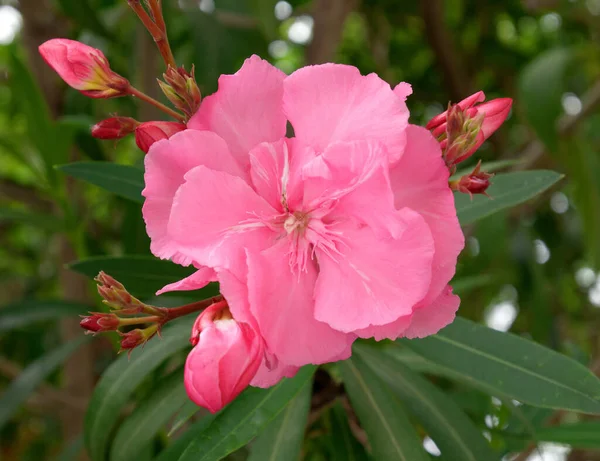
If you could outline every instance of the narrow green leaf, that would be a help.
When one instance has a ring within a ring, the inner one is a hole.
[[[89,306],[66,301],[52,300],[24,300],[0,308],[0,333],[22,327],[32,323],[65,317],[74,317],[78,315],[83,314],[90,310]]]
[[[168,431],[168,437],[170,437],[180,429],[191,419],[195,416],[205,416],[210,413],[203,408],[199,407],[192,401],[188,400],[179,410],[173,422]]]
[[[266,428],[253,443],[248,461],[294,461],[300,458],[310,405],[312,388],[310,380],[304,386],[298,395],[291,400],[284,409]]]
[[[158,290],[166,285],[177,281],[190,275],[196,270],[192,267],[183,267],[166,260],[160,260],[151,256],[133,256],[111,257],[109,256],[95,257],[83,260],[70,264],[70,268],[75,271],[94,278],[101,270],[119,280],[135,296],[151,296]],[[218,293],[214,283],[202,290],[208,297]]]
[[[565,424],[560,426],[536,428],[536,436],[539,441],[566,444],[578,449],[600,449],[600,422],[596,421],[585,421],[580,423]],[[528,442],[529,438],[527,434],[519,434],[503,433],[502,435],[507,437],[520,439],[524,442]]]
[[[550,150],[555,150],[558,139],[556,127],[557,120],[563,111],[561,99],[565,91],[564,81],[567,70],[572,61],[573,51],[563,48],[558,48],[546,51],[540,54],[526,66],[522,70],[518,80],[518,94],[519,106],[523,111],[528,122],[534,129],[539,138],[543,141]]]
[[[305,366],[292,378],[285,378],[278,384],[268,389],[248,388],[229,405],[218,414],[213,423],[192,442],[179,459],[183,461],[217,461],[247,444],[276,417],[283,411],[288,402],[301,392],[307,382],[311,381],[315,370],[315,366]]]
[[[64,226],[62,220],[56,216],[33,211],[14,208],[0,207],[0,223],[10,222],[9,223],[30,225],[38,228],[53,232],[57,232],[63,230]]]
[[[144,199],[141,194],[144,187],[144,174],[143,170],[132,166],[116,164],[109,162],[78,162],[56,166],[57,169],[73,177],[95,185],[115,194],[125,198],[139,203],[143,203]]]
[[[9,388],[5,391],[0,399],[0,428],[2,428],[10,419],[14,413],[29,396],[44,380],[47,376],[55,370],[74,352],[89,338],[81,337],[79,339],[66,343],[55,349],[38,359],[30,365],[10,384]]]
[[[472,198],[467,194],[455,193],[455,204],[461,225],[469,224],[503,209],[515,206],[524,202],[543,192],[560,180],[563,176],[553,171],[541,170],[534,170],[494,175],[492,184],[486,192],[491,196],[476,195]]]
[[[475,426],[459,406],[431,383],[377,349],[362,345],[357,345],[354,349],[381,379],[387,383],[394,392],[421,423],[429,435],[435,442],[445,458],[466,461],[493,461],[499,459],[499,455],[492,450],[480,431]]]
[[[183,379],[183,369],[165,378],[151,395],[137,407],[135,411],[130,415],[120,427],[111,448],[111,461],[126,461],[134,459],[146,448],[151,445],[154,437],[167,423],[174,413],[188,401]]]
[[[358,442],[352,433],[348,421],[348,417],[342,405],[338,402],[332,408],[330,412],[331,418],[331,445],[332,449],[331,456],[332,461],[368,461],[369,459],[364,447]]]
[[[144,348],[138,348],[133,351],[130,358],[126,353],[122,355],[108,367],[95,389],[88,407],[85,423],[85,440],[89,456],[94,461],[104,461],[112,431],[120,416],[120,412],[132,393],[143,380],[169,357],[189,346],[188,340],[191,322],[185,319],[165,328],[161,338],[152,339]]]
[[[380,380],[360,357],[355,356],[339,364],[344,384],[350,398],[351,403],[357,414],[362,426],[366,432],[372,449],[373,458],[377,460],[396,461],[424,461],[428,459],[423,449],[421,441],[418,437],[401,404],[391,393],[387,385]]]
[[[600,413],[600,380],[592,372],[576,361],[533,342],[509,333],[500,332],[458,317],[453,323],[435,335],[426,338],[410,340],[404,339],[397,340],[443,369],[450,369],[453,376],[491,392],[498,396],[503,396],[536,406],[577,411],[588,413]]]
[[[488,162],[484,162],[480,165],[482,170],[490,173],[496,172],[512,166],[518,165],[522,161],[518,159],[510,159],[508,160],[500,160]],[[462,168],[449,178],[452,180],[458,179],[464,175],[468,174],[472,172],[475,166],[471,165],[472,166],[466,168]]]
[[[155,461],[174,461],[178,460],[188,446],[206,430],[211,425],[215,418],[215,415],[208,415],[191,425],[191,427],[184,432],[179,438],[172,443],[155,458]]]

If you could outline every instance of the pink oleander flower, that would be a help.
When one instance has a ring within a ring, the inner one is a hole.
[[[39,52],[49,66],[53,68],[68,85],[85,95],[92,98],[109,98],[127,95],[130,85],[128,80],[112,71],[105,55],[99,50],[79,42],[66,39],[51,39],[40,45]]]
[[[441,147],[444,151],[444,155],[447,165],[453,166],[469,158],[502,124],[506,120],[512,105],[512,98],[500,98],[484,102],[485,96],[484,91],[479,91],[460,102],[451,106],[448,110],[432,118],[426,126],[440,142]]]
[[[452,321],[460,301],[448,285],[455,272],[457,257],[465,243],[457,218],[452,191],[448,184],[449,174],[438,142],[426,129],[408,124],[409,112],[404,101],[411,92],[409,84],[401,83],[394,90],[374,73],[363,77],[355,67],[332,64],[305,67],[288,76],[254,55],[236,74],[220,77],[218,92],[205,98],[185,130],[152,145],[145,159],[144,216],[154,255],[199,269],[191,276],[160,291],[195,289],[217,280],[235,321],[249,325],[264,341],[263,361],[249,384],[266,388],[308,363],[319,364],[348,358],[355,338],[421,337],[432,334]],[[286,138],[286,123],[294,128],[295,138]]]
[[[184,382],[188,395],[192,401],[214,413],[218,411],[234,399],[251,381],[261,364],[264,355],[262,338],[248,324],[238,322],[232,318],[224,301],[212,305],[199,315],[194,325],[190,341],[194,347],[187,357],[184,376]]]
[[[157,141],[169,138],[175,134],[186,129],[186,125],[182,123],[176,122],[154,121],[139,124],[135,130],[135,138],[137,146],[145,153],[147,153],[151,146]]]

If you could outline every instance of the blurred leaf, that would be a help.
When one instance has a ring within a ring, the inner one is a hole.
[[[356,439],[352,433],[348,421],[348,416],[341,403],[337,402],[332,408],[330,412],[331,416],[331,427],[332,431],[330,439],[332,446],[332,461],[368,461],[369,458],[364,448]]]
[[[354,356],[352,358],[339,363],[343,381],[353,407],[357,414],[363,428],[367,433],[371,447],[373,458],[377,460],[396,461],[426,461],[428,458],[423,449],[421,441],[399,401],[392,395],[388,387],[377,377],[360,357]]]
[[[128,401],[130,396],[141,382],[170,356],[188,347],[189,332],[191,327],[191,323],[188,318],[165,327],[161,338],[154,338],[142,348],[134,349],[130,356],[123,354],[109,366],[96,386],[88,407],[85,422],[85,440],[90,458],[94,461],[104,461],[113,429],[120,417],[121,410]]]
[[[41,300],[24,300],[0,308],[0,333],[25,326],[31,323],[38,322],[65,317],[76,317],[77,315],[84,314],[90,310],[88,306],[67,301]]]
[[[77,25],[86,28],[100,36],[110,39],[114,39],[113,35],[108,31],[102,22],[98,19],[98,9],[91,6],[89,0],[57,0],[61,8],[66,15],[72,18]]]
[[[487,191],[491,198],[481,195],[474,195],[472,199],[467,194],[455,193],[455,201],[457,212],[461,225],[469,224],[503,209],[523,203],[541,193],[560,180],[563,176],[553,171],[541,170],[535,170],[494,175],[492,184]]]
[[[485,171],[490,173],[499,171],[506,168],[517,165],[522,161],[518,159],[509,159],[507,160],[502,160],[487,162],[483,162],[481,165],[481,170]],[[468,174],[472,172],[475,166],[471,164],[471,166],[458,170],[450,179],[458,179],[464,175]]]
[[[278,30],[279,22],[274,13],[275,6],[278,0],[251,0],[252,7],[263,31],[265,35],[270,41],[275,40],[279,37]]]
[[[312,391],[312,383],[308,380],[298,395],[291,400],[284,409],[265,429],[252,444],[248,461],[292,461],[300,459],[311,399]]]
[[[454,293],[463,296],[468,293],[476,289],[490,285],[494,282],[494,277],[488,274],[483,274],[479,275],[476,275],[465,277],[458,278],[452,281],[452,286]]]
[[[141,194],[144,187],[144,171],[135,167],[107,162],[78,162],[58,166],[55,168],[73,177],[95,185],[115,194],[125,198],[139,203],[143,203],[144,199]]]
[[[161,260],[151,256],[138,255],[117,257],[103,256],[90,258],[72,263],[68,266],[73,270],[93,278],[102,270],[122,283],[135,296],[151,296],[158,290],[168,284],[182,279],[190,275],[196,270],[192,267],[183,267],[166,260]],[[218,294],[216,284],[211,284],[200,291],[208,297]]]
[[[10,419],[14,413],[26,400],[35,389],[44,381],[47,376],[55,370],[73,353],[85,342],[90,338],[87,337],[81,337],[76,340],[64,344],[55,349],[38,359],[27,367],[10,385],[0,399],[0,428],[3,428]]]
[[[311,381],[316,367],[308,365],[304,367],[292,378],[285,378],[276,385],[266,389],[249,387],[218,414],[213,423],[191,443],[180,458],[180,461],[217,461],[245,445],[262,430],[284,409],[289,402],[303,390],[307,382]]]
[[[209,411],[197,406],[192,400],[188,400],[179,410],[169,430],[167,435],[170,437],[185,425],[190,419],[199,414],[204,415]]]
[[[526,66],[522,70],[519,77],[517,100],[528,122],[535,130],[537,135],[551,151],[556,151],[558,136],[556,129],[556,123],[558,118],[563,112],[561,99],[564,93],[564,80],[567,69],[571,63],[573,55],[570,50],[561,48],[547,50],[540,54]]]
[[[76,461],[80,458],[81,454],[84,449],[84,442],[83,437],[84,436],[80,435],[69,443],[63,451],[56,457],[55,461]]]
[[[456,318],[454,322],[435,335],[426,338],[409,340],[403,339],[398,341],[437,365],[451,369],[466,381],[482,385],[489,390],[493,389],[494,395],[503,396],[536,406],[592,413],[600,413],[600,380],[589,370],[577,362],[540,345],[512,334],[500,332],[461,318]]]
[[[80,115],[69,115],[61,118],[59,123],[64,126],[68,126],[72,128],[74,132],[75,141],[80,150],[88,157],[92,160],[99,161],[105,161],[106,157],[98,139],[94,138],[91,134],[91,130],[90,128],[93,124],[93,120],[90,116]]]
[[[56,232],[62,230],[64,226],[62,221],[59,217],[38,212],[37,212],[15,208],[0,207],[0,223],[10,222],[10,223],[30,225],[46,230]]]
[[[585,421],[582,422],[550,427],[540,427],[536,428],[536,436],[538,441],[564,444],[572,446],[573,448],[586,449],[600,449],[600,421]],[[527,443],[530,439],[523,434],[501,433],[508,438],[515,438]]]
[[[144,402],[140,403],[133,413],[121,425],[116,435],[111,448],[111,461],[126,461],[134,459],[147,447],[151,445],[153,439],[172,417],[174,413],[188,401],[183,378],[183,370],[180,370],[163,379],[154,391]]]
[[[158,455],[155,459],[155,461],[175,461],[179,459],[187,447],[207,429],[211,425],[215,418],[215,415],[208,415],[191,425],[181,436],[180,438],[176,440]]]
[[[407,407],[421,423],[428,434],[435,442],[444,457],[463,461],[498,460],[500,456],[492,450],[480,431],[459,407],[447,396],[427,380],[416,374],[379,350],[358,344],[354,349],[381,379],[386,382]]]

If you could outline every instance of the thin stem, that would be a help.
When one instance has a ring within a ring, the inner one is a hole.
[[[220,302],[224,299],[222,295],[219,295],[214,297],[179,307],[171,308],[159,308],[164,314],[166,319],[165,322],[183,316],[196,312],[203,310],[215,303]]]
[[[119,326],[135,325],[147,323],[157,323],[162,321],[162,318],[159,316],[149,316],[145,317],[122,318],[119,319]]]
[[[155,41],[163,59],[166,65],[176,68],[176,63],[169,44],[166,31],[166,27],[162,13],[161,2],[156,0],[151,0],[149,3],[154,20],[150,16],[141,4],[139,0],[128,0],[128,4],[138,16]]]
[[[185,122],[185,117],[181,114],[168,107],[160,102],[131,86],[130,86],[128,90],[129,94],[136,97],[154,106],[181,122]]]

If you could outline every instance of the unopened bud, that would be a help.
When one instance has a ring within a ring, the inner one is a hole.
[[[121,351],[126,350],[130,351],[139,346],[145,344],[149,340],[157,333],[159,329],[159,325],[153,325],[143,329],[135,329],[130,331],[126,333],[120,333],[122,339],[120,344],[121,348]]]
[[[463,193],[467,193],[472,197],[473,194],[482,194],[487,195],[486,191],[490,185],[490,179],[494,176],[481,170],[481,162],[480,160],[475,169],[470,174],[462,176],[458,181],[454,181],[451,185],[452,188]]]
[[[174,106],[186,114],[188,118],[194,114],[200,106],[201,100],[201,94],[195,79],[195,72],[193,66],[190,74],[182,66],[176,69],[169,66],[167,70],[163,75],[164,82],[158,79],[159,85],[165,95]]]
[[[116,116],[101,121],[94,125],[91,130],[92,136],[99,139],[119,139],[134,132],[139,123],[139,122],[132,118]]]
[[[86,96],[94,98],[109,98],[129,95],[130,82],[112,70],[106,57],[101,51],[79,42],[66,39],[52,39],[42,44],[39,48],[40,53],[49,66],[53,68],[66,83]]]
[[[119,326],[120,319],[115,314],[109,313],[92,313],[92,315],[83,317],[80,323],[80,326],[89,332],[94,333],[109,331],[115,331]]]
[[[155,121],[153,122],[145,122],[140,124],[135,131],[135,137],[137,146],[145,153],[147,153],[152,145],[156,142],[163,139],[168,139],[175,134],[186,129],[186,125],[178,122],[169,122]]]
[[[97,289],[99,294],[103,298],[105,303],[109,305],[112,309],[123,311],[123,313],[136,313],[144,311],[145,304],[140,301],[136,298],[132,296],[122,284],[104,272],[100,272],[98,276],[95,279],[98,283]]]

